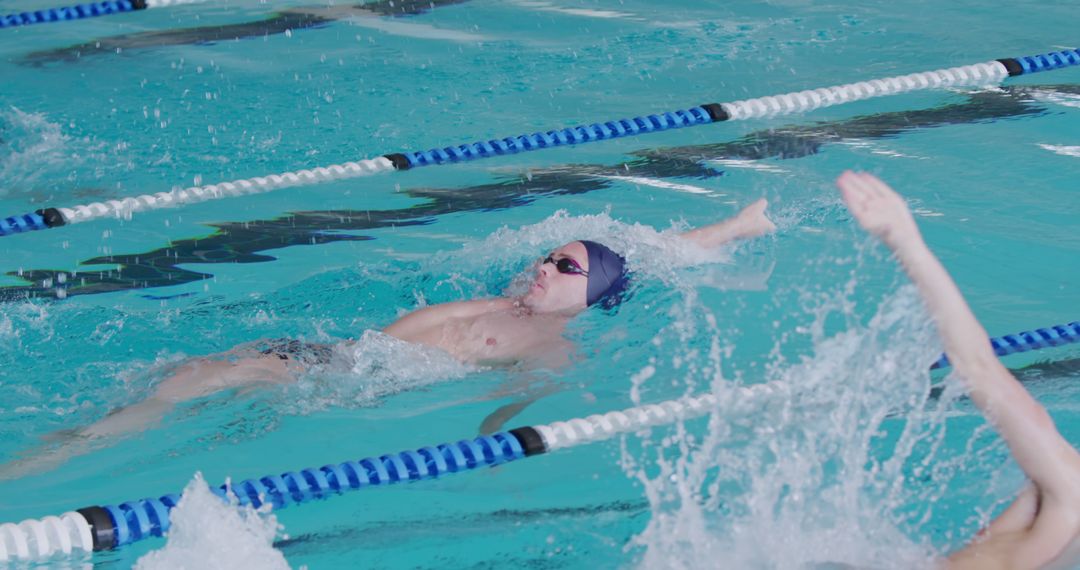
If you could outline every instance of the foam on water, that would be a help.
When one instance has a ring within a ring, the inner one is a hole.
[[[357,340],[340,344],[335,349],[335,361],[330,366],[306,375],[298,381],[294,388],[287,390],[286,401],[294,402],[298,413],[307,413],[333,406],[355,407],[373,405],[386,396],[438,382],[461,379],[476,368],[461,363],[442,350],[404,341],[378,331],[366,330]]]
[[[1074,108],[1080,108],[1080,94],[1063,92],[1057,92],[1052,90],[1034,89],[1031,93],[1033,98],[1038,101]]]
[[[273,541],[283,529],[274,515],[256,511],[249,506],[241,508],[237,505],[235,496],[230,494],[229,503],[214,495],[199,472],[184,489],[182,498],[170,514],[171,527],[167,535],[166,545],[139,558],[134,567],[138,570],[171,570],[192,569],[205,570],[247,568],[257,568],[266,570],[289,569],[290,566],[281,552],[273,548]]]
[[[43,113],[26,113],[15,107],[11,107],[5,110],[0,110],[0,179],[5,181],[4,187],[0,192],[10,192],[12,188],[25,187],[40,179],[45,171],[52,167],[70,162],[68,143],[70,138],[63,134],[60,125],[48,121]]]
[[[814,354],[793,365],[774,364],[763,378],[789,387],[761,401],[741,402],[733,396],[732,381],[719,374],[723,351],[714,336],[711,350],[687,376],[687,385],[704,376],[725,405],[710,417],[705,437],[695,438],[683,425],[657,443],[646,437],[638,450],[632,440],[624,441],[623,464],[628,474],[642,483],[653,513],[647,527],[627,547],[639,551],[641,568],[799,568],[833,564],[880,568],[929,567],[936,553],[929,543],[913,537],[932,510],[951,471],[933,469],[933,456],[942,437],[947,405],[931,405],[928,367],[938,349],[935,334],[912,287],[908,286],[887,300],[866,326],[850,323],[846,332],[825,335],[825,318],[848,304],[841,299],[832,307],[821,311],[810,330]],[[656,375],[652,371],[635,377],[635,394]],[[669,330],[658,335],[657,342],[676,344]],[[674,358],[690,359],[673,346]]]
[[[727,263],[732,259],[729,248],[705,249],[679,237],[679,232],[690,229],[676,224],[668,230],[660,231],[645,225],[624,223],[614,219],[607,213],[592,215],[572,216],[564,210],[559,210],[542,222],[513,229],[504,226],[482,241],[466,244],[460,251],[449,253],[435,259],[435,265],[493,267],[496,271],[505,275],[507,271],[522,268],[522,262],[532,263],[556,247],[576,240],[592,240],[604,244],[626,258],[630,273],[650,279],[670,280],[675,270],[707,264]],[[511,295],[523,292],[533,275],[527,271],[512,282],[506,293]],[[493,259],[492,252],[500,252],[501,259]]]
[[[1039,147],[1059,155],[1074,157],[1080,157],[1080,146],[1038,144]]]
[[[26,414],[31,409],[42,413],[35,421],[40,428],[72,413],[99,405],[116,407],[144,397],[153,380],[174,365],[183,356],[163,349],[151,359],[131,358],[124,344],[131,337],[142,333],[144,324],[127,311],[109,308],[81,308],[75,305],[33,301],[0,304],[0,367],[21,370],[20,377],[0,377],[0,386],[13,388],[0,406],[0,432],[9,407],[21,407]],[[75,337],[93,346],[92,358],[73,359],[60,358],[42,359],[42,349],[52,343],[67,341]],[[65,370],[64,374],[46,383],[43,370],[50,366],[59,366]]]
[[[10,317],[5,314],[0,314],[0,340],[7,342],[12,342],[17,341],[19,335],[17,330],[15,329]]]
[[[0,110],[0,179],[4,182],[0,190],[0,198],[9,194],[32,192],[40,185],[47,187],[76,182],[75,169],[84,166],[88,163],[114,164],[119,161],[121,167],[131,167],[118,156],[109,156],[103,144],[66,134],[61,124],[50,121],[46,114],[25,112],[15,107]],[[96,179],[103,176],[104,172],[99,168],[95,175]],[[125,145],[119,144],[116,150],[123,150]]]

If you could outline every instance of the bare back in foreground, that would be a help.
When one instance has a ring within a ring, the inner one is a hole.
[[[1060,434],[1046,411],[995,357],[983,328],[977,321],[952,279],[924,242],[903,198],[872,174],[846,172],[836,181],[849,208],[862,227],[883,241],[892,250],[919,291],[938,328],[955,373],[965,382],[972,399],[1006,442],[1012,454],[1030,481],[1010,506],[980,532],[970,544],[950,556],[945,567],[954,570],[1073,568],[1080,560],[1080,455]]]

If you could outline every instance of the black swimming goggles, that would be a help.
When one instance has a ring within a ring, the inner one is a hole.
[[[543,260],[542,264],[551,263],[553,264],[558,272],[562,274],[575,274],[588,277],[588,272],[582,269],[574,259],[564,257],[564,258],[555,259],[549,255]]]

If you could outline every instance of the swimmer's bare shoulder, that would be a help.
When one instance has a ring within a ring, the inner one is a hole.
[[[414,311],[402,317],[384,329],[382,332],[406,341],[413,342],[435,328],[443,326],[449,319],[459,319],[475,317],[487,313],[512,309],[515,305],[513,300],[508,298],[491,298],[478,300],[451,302],[425,307]]]

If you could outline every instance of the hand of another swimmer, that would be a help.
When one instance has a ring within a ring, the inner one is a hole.
[[[884,241],[890,248],[895,249],[911,238],[919,238],[919,230],[903,198],[877,177],[868,173],[854,172],[849,170],[845,172],[835,181],[849,210],[865,230]]]

